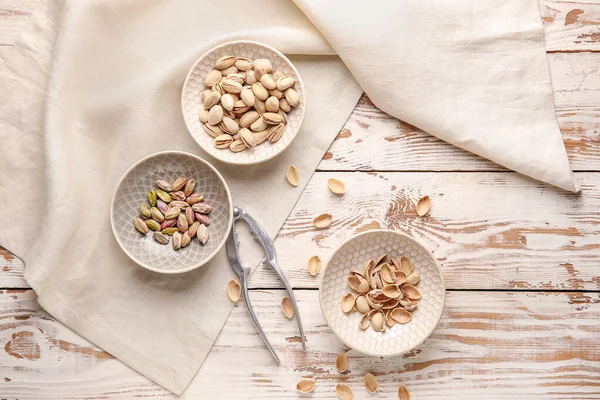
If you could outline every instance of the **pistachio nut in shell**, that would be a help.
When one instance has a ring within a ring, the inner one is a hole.
[[[140,219],[139,217],[134,219],[134,226],[140,233],[145,235],[146,234],[149,232],[149,228],[145,221],[141,218]]]
[[[252,68],[252,62],[253,61],[248,58],[242,57],[238,57],[235,62],[234,64],[237,69],[241,71],[246,71]]]
[[[259,82],[255,82],[257,83],[252,84],[252,91],[254,94],[256,99],[258,99],[262,101],[265,101],[269,96],[268,90]]]
[[[230,75],[235,74],[239,72],[235,65],[233,65],[231,66],[226,68],[221,71],[223,76],[226,77],[227,77]]]
[[[431,207],[431,199],[429,196],[425,196],[418,200],[416,208],[417,215],[421,217],[427,214],[429,211]]]
[[[254,107],[257,113],[262,116],[266,111],[267,113],[266,109],[265,102],[261,100],[257,99],[256,99]]]
[[[323,229],[328,227],[331,225],[332,221],[332,215],[328,213],[324,213],[314,218],[313,223],[314,226],[319,229]]]
[[[252,148],[256,146],[257,144],[256,140],[253,133],[249,129],[245,128],[243,128],[239,131],[240,135],[240,139],[248,148]]]
[[[254,122],[260,118],[260,115],[255,111],[249,111],[245,113],[240,117],[240,126],[244,128],[249,128]]]
[[[276,97],[272,96],[268,97],[265,102],[265,107],[268,112],[275,112],[279,111],[279,101]]]
[[[257,145],[262,143],[267,140],[267,139],[269,135],[269,130],[266,129],[262,131],[258,131],[254,132],[254,137],[257,144]]]
[[[214,68],[220,70],[222,70],[230,67],[236,63],[236,57],[231,55],[226,55],[224,56],[219,58],[216,62]]]
[[[353,308],[355,304],[355,296],[351,293],[349,293],[343,296],[341,301],[342,311],[345,313],[349,313]]]
[[[286,177],[288,181],[292,186],[297,187],[299,184],[299,173],[295,166],[291,165],[288,169],[286,173]]]
[[[268,138],[271,143],[275,143],[276,142],[282,137],[285,132],[286,125],[284,124],[279,124],[277,125],[273,125],[268,128],[268,132],[269,132]]]
[[[240,93],[240,99],[248,106],[254,106],[256,98],[254,93],[251,87],[244,87]]]
[[[296,388],[298,392],[305,393],[310,393],[315,389],[316,385],[316,383],[314,379],[302,379],[297,383]]]
[[[214,85],[219,82],[222,77],[223,76],[221,71],[217,70],[211,70],[206,76],[204,82],[205,86],[210,87]]]
[[[205,124],[204,126],[204,130],[211,136],[215,138],[225,133],[224,132],[218,125],[211,125]]]
[[[228,134],[223,134],[214,139],[214,146],[217,148],[221,149],[225,149],[229,148],[232,142],[234,141],[232,136]]]
[[[232,152],[240,152],[245,150],[248,148],[242,140],[234,140],[230,145],[230,147],[229,147]]]
[[[291,319],[294,315],[294,308],[292,302],[288,297],[284,297],[282,300],[281,305],[282,310],[285,316],[289,319]]]
[[[319,256],[315,255],[316,256],[313,256],[309,259],[307,269],[310,275],[315,277],[318,273],[320,269],[322,264],[321,260]]]
[[[203,107],[198,111],[198,117],[201,122],[206,123],[208,122],[208,109],[207,109]]]
[[[342,373],[346,371],[347,371],[348,365],[347,357],[345,353],[339,353],[335,361],[336,368],[338,372]]]
[[[205,99],[203,103],[203,108],[207,110],[211,109],[214,106],[218,103],[222,95],[218,92],[213,90]],[[208,113],[207,115],[207,122],[208,120]]]
[[[209,110],[208,119],[208,124],[211,125],[215,125],[219,124],[222,120],[224,113],[223,108],[219,105],[215,105]]]
[[[364,377],[364,383],[366,388],[369,392],[374,393],[377,391],[378,387],[378,382],[374,375],[370,373],[366,373]]]
[[[299,98],[297,92],[292,88],[288,88],[284,93],[285,98],[288,103],[291,107],[293,107],[297,106],[299,102]]]
[[[283,91],[294,86],[295,82],[294,78],[290,76],[286,76],[279,78],[276,83],[276,86],[278,90]]]
[[[261,59],[255,59],[253,62],[253,66],[255,70],[258,69],[262,69],[266,71],[267,73],[271,72],[273,68],[272,65],[271,61],[268,59],[265,58]]]
[[[283,122],[281,115],[273,112],[267,112],[262,115],[263,120],[268,124],[271,125],[275,125],[279,124]]]
[[[280,100],[279,98],[279,109],[282,111],[286,112],[290,112],[291,111],[291,107],[285,98],[281,98]],[[205,122],[207,121],[202,121]],[[207,119],[207,116],[206,117]]]
[[[334,178],[330,178],[328,181],[328,188],[335,194],[340,195],[345,193],[345,186],[343,182],[339,180]]]
[[[250,110],[250,106],[246,105],[242,100],[238,100],[234,102],[234,106],[232,111],[234,114],[239,115],[247,112]]]
[[[339,399],[344,400],[354,400],[354,396],[352,390],[347,385],[343,384],[337,384],[336,387],[336,394]]]
[[[233,79],[228,78],[221,84],[223,88],[226,92],[231,93],[237,94],[241,92],[243,87],[239,82]]]
[[[260,131],[266,130],[269,126],[262,116],[250,125],[250,129],[255,132]]]
[[[246,83],[250,85],[257,82],[257,79],[254,70],[247,70],[246,73]]]
[[[220,101],[221,105],[225,110],[229,111],[233,110],[234,102],[234,100],[231,94],[228,93],[221,96]]]

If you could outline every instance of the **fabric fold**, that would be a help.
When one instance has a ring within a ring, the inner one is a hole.
[[[561,133],[557,123],[552,86],[544,44],[544,33],[537,0],[488,0],[475,3],[467,0],[449,1],[441,0],[375,1],[366,6],[359,0],[294,0],[328,41],[378,108],[441,139],[523,174],[569,191],[579,191],[579,186],[571,170]]]
[[[530,176],[570,190],[576,190],[556,120],[537,4],[532,0],[490,1],[474,4],[461,0],[446,4],[443,0],[368,3],[306,0],[289,1],[183,0],[47,0],[40,4],[29,25],[0,68],[0,194],[5,204],[0,210],[0,243],[25,261],[25,277],[37,294],[40,304],[56,319],[146,376],[176,393],[181,393],[196,374],[233,307],[223,290],[232,275],[223,252],[201,270],[179,276],[164,276],[144,270],[125,257],[112,236],[109,220],[110,198],[122,174],[139,159],[156,151],[175,150],[188,151],[209,159],[228,181],[235,204],[247,209],[274,238],[324,154],[363,93],[354,76],[380,108],[443,139]],[[214,45],[233,39],[260,40],[289,54],[302,75],[308,98],[305,122],[293,144],[279,157],[262,165],[242,168],[221,164],[203,153],[187,132],[180,111],[180,94],[185,75],[197,57]],[[282,177],[291,163],[301,171],[303,179],[299,188],[290,187]],[[261,255],[250,247],[242,257],[256,266]],[[249,18],[259,6],[261,18]]]

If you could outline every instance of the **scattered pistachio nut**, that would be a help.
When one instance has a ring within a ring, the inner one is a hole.
[[[200,224],[197,231],[196,235],[197,237],[199,242],[203,245],[207,244],[208,238],[208,229],[206,225],[204,224]]]
[[[172,236],[173,242],[172,242],[174,251],[175,250],[179,250],[181,247],[182,236],[180,232],[174,232]]]
[[[145,235],[146,234],[149,232],[149,228],[145,221],[141,218],[138,217],[134,219],[134,225],[137,230],[141,233]]]
[[[153,235],[154,240],[159,243],[163,245],[164,245],[168,244],[169,240],[169,237],[166,235],[160,232],[154,232]]]

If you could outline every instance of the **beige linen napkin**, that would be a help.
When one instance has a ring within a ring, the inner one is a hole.
[[[206,156],[188,135],[181,116],[179,100],[184,77],[196,58],[212,46],[232,39],[251,39],[265,42],[292,56],[306,83],[308,106],[303,129],[288,151],[262,166],[239,168],[212,161],[229,182],[235,204],[244,207],[274,236],[288,215],[313,171],[360,96],[361,90],[328,43],[336,49],[375,102],[385,110],[454,143],[550,183],[574,190],[551,102],[551,91],[536,0],[491,1],[458,9],[450,2],[369,2],[369,7],[357,2],[297,0],[300,6],[326,37],[325,39],[292,1],[274,0],[145,0],[49,0],[41,4],[30,25],[0,68],[0,198],[0,243],[26,261],[25,277],[37,293],[40,304],[57,319],[143,374],[174,392],[181,393],[199,368],[232,308],[223,290],[232,273],[222,253],[203,269],[180,276],[164,276],[146,271],[132,263],[119,248],[111,234],[108,215],[111,196],[122,173],[139,158],[160,150],[183,150]],[[285,181],[284,172],[291,163],[301,171],[301,187],[293,188]],[[539,140],[534,152],[525,137]],[[246,260],[257,261],[258,253],[250,251]],[[538,161],[547,172],[539,173]],[[553,166],[544,162],[553,156]]]

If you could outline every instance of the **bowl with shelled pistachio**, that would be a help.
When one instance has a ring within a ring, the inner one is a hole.
[[[233,223],[233,206],[230,192],[224,178],[211,164],[199,157],[185,152],[168,151],[152,154],[142,159],[127,170],[116,187],[111,204],[110,216],[112,229],[117,242],[124,252],[137,264],[151,271],[169,274],[183,273],[201,267],[211,260],[224,245]]]
[[[206,52],[194,63],[184,82],[181,99],[182,113],[187,127],[194,140],[210,155],[225,163],[241,165],[257,164],[272,159],[284,151],[296,137],[304,119],[306,102],[304,86],[299,73],[290,60],[277,50],[267,45],[251,41],[234,41],[219,45]]]

